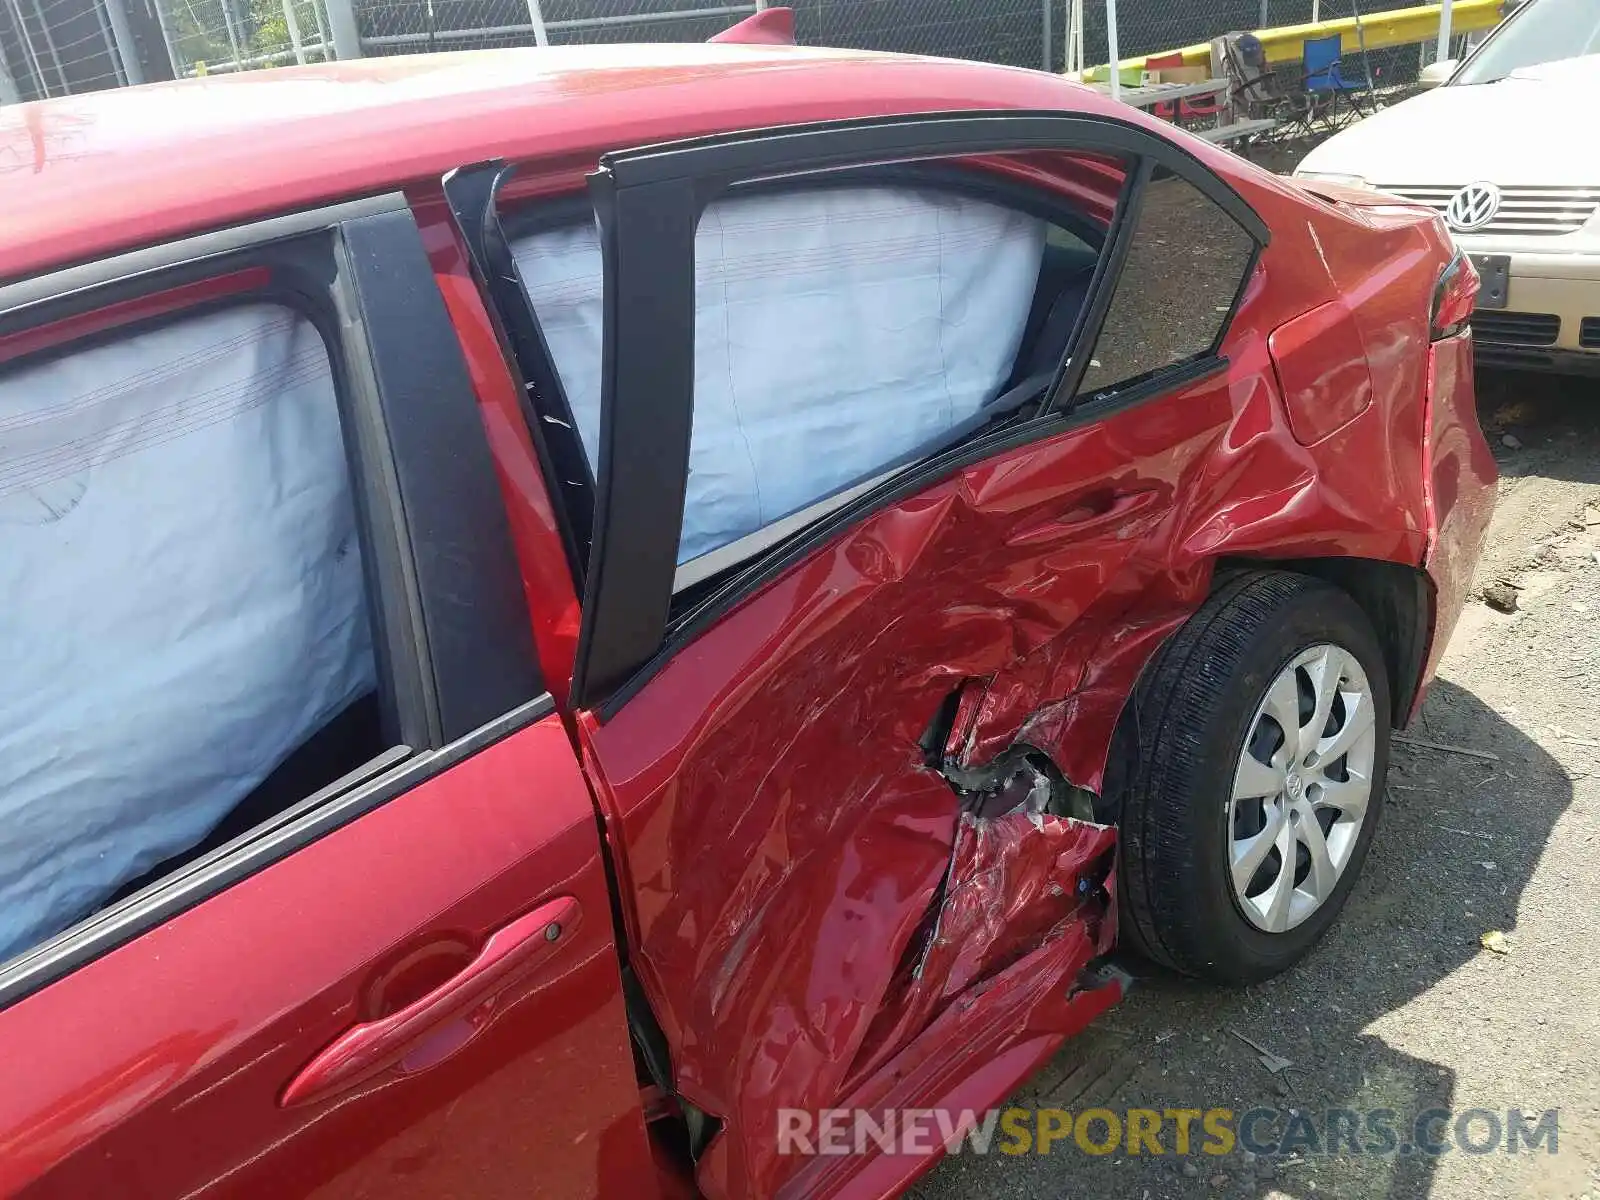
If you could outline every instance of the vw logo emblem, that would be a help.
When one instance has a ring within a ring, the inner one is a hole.
[[[1502,201],[1502,193],[1496,185],[1484,181],[1465,186],[1451,198],[1445,212],[1446,222],[1456,232],[1469,232],[1482,228],[1490,222],[1498,212]]]

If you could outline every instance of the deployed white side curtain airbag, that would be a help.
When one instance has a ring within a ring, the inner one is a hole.
[[[1003,387],[1014,365],[1037,283],[1046,227],[1042,221],[980,200],[938,190],[896,187],[807,188],[719,201],[704,212],[696,234],[696,372],[690,468],[679,562],[689,561],[904,460],[979,412]],[[598,459],[602,309],[601,261],[595,228],[587,224],[536,233],[515,240],[514,255],[593,465]]]
[[[333,382],[323,342],[310,322],[279,306],[255,304],[193,317],[0,374],[0,881],[0,957],[25,948],[94,910],[124,883],[199,840],[300,744],[376,682],[358,544]]]

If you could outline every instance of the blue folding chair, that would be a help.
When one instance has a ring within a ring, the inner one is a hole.
[[[1363,74],[1354,77],[1344,74],[1342,66],[1342,37],[1336,33],[1321,38],[1307,39],[1303,44],[1304,86],[1313,109],[1331,129],[1340,98],[1347,100],[1355,113],[1365,114],[1357,96],[1372,89],[1372,82]]]

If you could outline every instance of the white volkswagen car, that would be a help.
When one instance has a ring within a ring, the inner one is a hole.
[[[1600,373],[1600,141],[1591,124],[1600,101],[1600,0],[1531,0],[1506,20],[1466,59],[1452,68],[1444,85],[1359,121],[1310,152],[1295,175],[1373,187],[1440,210],[1460,246],[1470,253],[1484,281],[1472,322],[1481,362],[1571,372]]]

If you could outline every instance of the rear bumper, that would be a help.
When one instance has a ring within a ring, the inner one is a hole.
[[[1434,592],[1433,629],[1422,680],[1409,718],[1415,716],[1471,589],[1476,565],[1493,511],[1498,470],[1477,418],[1472,337],[1460,335],[1431,344],[1428,353],[1425,441],[1427,457],[1425,488],[1428,541],[1423,564]]]

